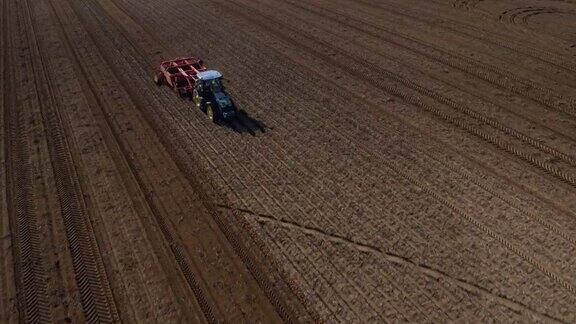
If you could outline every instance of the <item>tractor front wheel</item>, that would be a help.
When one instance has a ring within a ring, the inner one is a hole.
[[[201,98],[197,90],[193,90],[192,99],[196,106],[203,109],[202,110],[205,108],[201,107],[202,96]]]

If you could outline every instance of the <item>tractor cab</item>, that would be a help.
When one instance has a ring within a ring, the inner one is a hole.
[[[225,89],[223,83],[223,78],[220,72],[213,70],[197,72],[197,79],[195,90],[193,95],[193,99],[200,108],[213,120],[218,120],[227,119],[235,116],[237,110]]]

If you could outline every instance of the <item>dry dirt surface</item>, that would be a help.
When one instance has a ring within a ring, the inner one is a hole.
[[[576,322],[576,0],[0,0],[1,89],[0,94],[0,323],[29,322],[347,322]],[[197,55],[226,76],[229,91],[250,122],[239,130],[212,124],[192,103],[151,82],[160,61],[185,55]]]

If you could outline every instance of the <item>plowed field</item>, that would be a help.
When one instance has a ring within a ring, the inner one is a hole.
[[[91,0],[0,0],[1,52],[0,137],[0,322],[356,322],[576,322],[576,0]],[[246,119],[241,129],[215,125],[188,100],[180,99],[167,87],[157,87],[152,80],[160,61],[190,55],[201,57],[209,67],[223,71],[229,91]]]

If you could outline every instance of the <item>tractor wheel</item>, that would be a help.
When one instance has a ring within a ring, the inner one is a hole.
[[[193,90],[193,92],[192,99],[195,104],[198,107],[203,109],[201,110],[205,110],[202,106],[201,108],[201,103],[202,99],[199,94],[197,90]]]
[[[211,121],[215,123],[217,123],[217,119],[216,112],[215,112],[211,103],[207,103],[206,106],[206,114]]]
[[[156,74],[154,78],[154,81],[157,86],[161,86],[164,82],[164,75],[161,73],[157,74]]]

